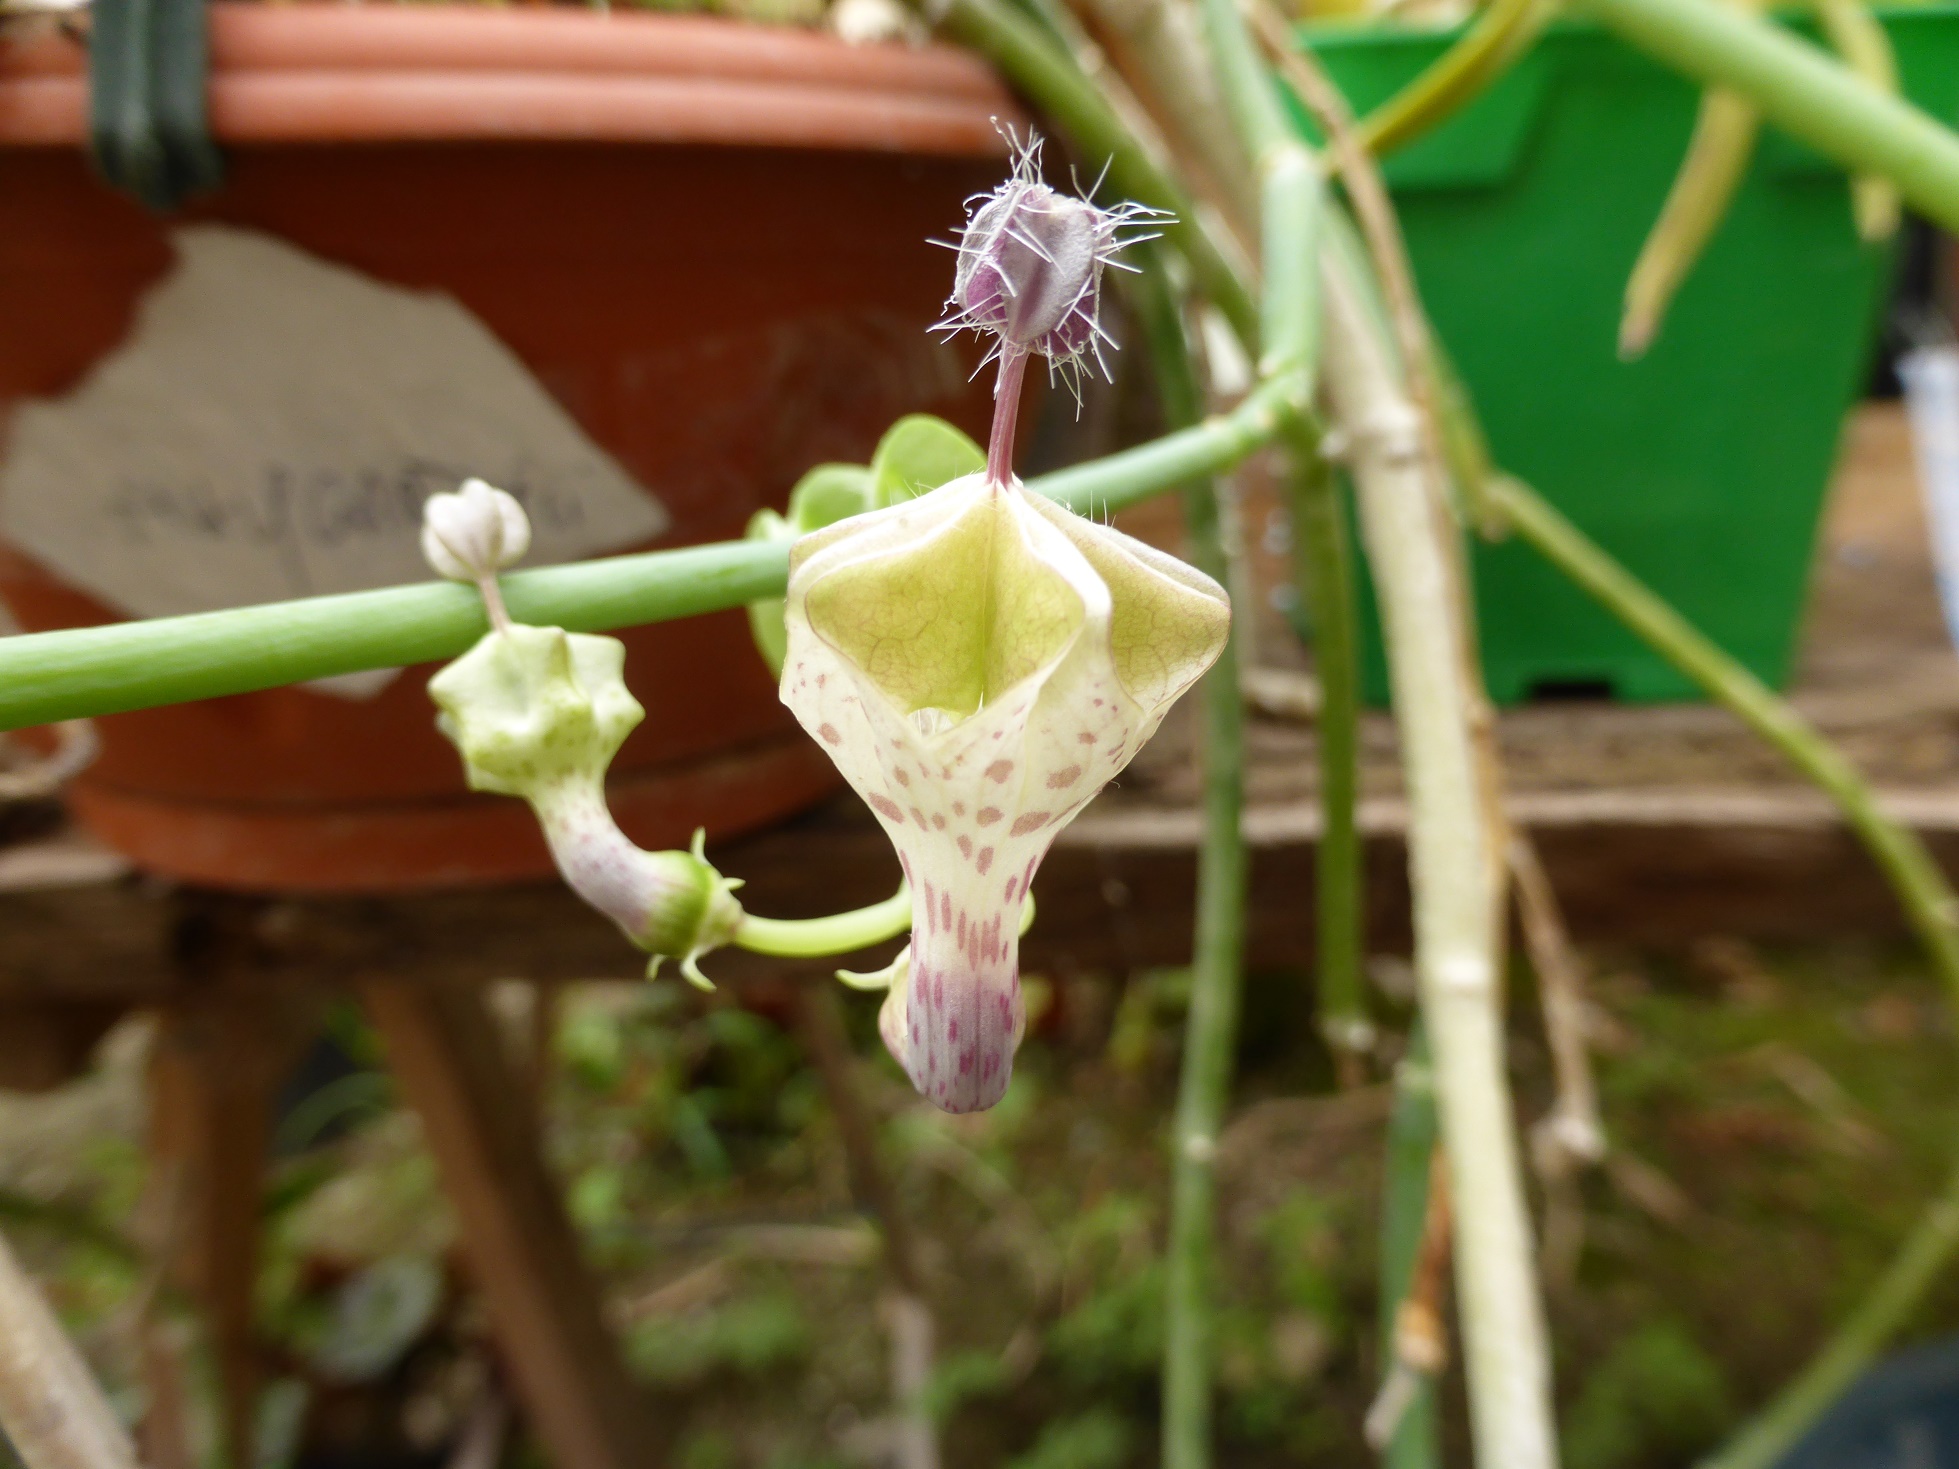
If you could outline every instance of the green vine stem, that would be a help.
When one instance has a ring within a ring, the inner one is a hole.
[[[475,589],[452,583],[431,583],[0,639],[0,730],[259,690],[343,673],[450,659],[468,650],[489,627]],[[784,592],[789,547],[781,542],[739,541],[622,556],[501,575],[500,582],[512,616],[520,622],[591,633],[733,609]],[[1133,505],[1196,477],[1229,467],[1271,440],[1306,405],[1307,387],[1298,375],[1266,382],[1230,411],[1184,431],[1030,482],[1030,487],[1084,513],[1104,513]]]
[[[1316,912],[1316,994],[1319,1029],[1346,1081],[1358,1080],[1375,1036],[1362,976],[1362,847],[1358,825],[1359,689],[1354,577],[1345,513],[1331,466],[1296,452],[1287,485],[1297,583],[1313,623],[1315,669],[1322,696],[1316,726],[1322,829],[1315,856]]]
[[[1959,1007],[1959,900],[1919,838],[1884,813],[1873,791],[1846,758],[1789,705],[1609,557],[1527,485],[1501,474],[1485,483],[1483,492],[1492,511],[1524,540],[1719,703],[1731,710],[1837,804],[1846,820],[1885,873],[1955,1004]]]
[[[1489,87],[1531,45],[1556,10],[1544,0],[1493,0],[1442,55],[1358,123],[1357,131],[1362,146],[1377,156],[1404,147],[1437,126]]]
[[[902,885],[897,893],[880,903],[842,913],[803,920],[772,919],[745,913],[731,939],[732,945],[755,953],[786,958],[810,958],[843,955],[889,940],[910,930],[912,906],[909,888]]]
[[[1204,835],[1198,874],[1191,997],[1173,1133],[1173,1182],[1168,1244],[1162,1426],[1163,1469],[1206,1469],[1211,1462],[1212,1376],[1211,1328],[1216,1294],[1214,1162],[1229,1094],[1239,1015],[1249,862],[1240,822],[1243,802],[1243,721],[1234,633],[1201,685]],[[1135,280],[1131,296],[1149,346],[1163,409],[1170,422],[1188,422],[1199,414],[1201,401],[1179,307],[1158,261]],[[1214,486],[1202,480],[1187,485],[1184,494],[1190,561],[1215,579],[1227,571]]]
[[[1912,1314],[1935,1279],[1959,1251],[1959,1172],[1954,1173],[1941,1196],[1929,1207],[1882,1277],[1828,1345],[1778,1397],[1725,1447],[1701,1463],[1698,1469],[1771,1469],[1815,1421],[1849,1387]]]
[[[1452,522],[1431,473],[1426,421],[1409,391],[1405,366],[1350,227],[1332,220],[1317,267],[1324,272],[1324,383],[1334,422],[1347,433],[1361,521],[1381,603],[1395,710],[1412,799],[1409,841],[1422,1007],[1434,1053],[1438,1107],[1455,1203],[1454,1241],[1476,1462],[1493,1469],[1552,1469],[1556,1462],[1548,1352],[1504,1064],[1496,958],[1501,946],[1493,833],[1500,816],[1488,803],[1475,730],[1482,699],[1469,639]],[[1241,14],[1232,0],[1200,0],[1219,79],[1266,179],[1297,144]]]
[[[1316,853],[1317,985],[1320,1027],[1346,1080],[1353,1080],[1372,1041],[1360,971],[1360,848],[1356,815],[1359,699],[1353,583],[1346,527],[1333,477],[1311,433],[1291,433],[1290,499],[1297,577],[1311,615],[1321,700],[1317,724],[1323,834]],[[1233,0],[1201,0],[1200,13],[1222,92],[1233,103],[1234,122],[1260,176],[1262,372],[1311,371],[1318,357],[1320,326],[1320,226],[1325,204],[1318,161],[1297,134]]]
[[[1485,501],[1496,516],[1714,699],[1729,709],[1833,800],[1888,879],[1955,1005],[1959,1007],[1959,899],[1918,837],[1884,813],[1874,793],[1850,763],[1793,709],[1602,551],[1529,487],[1509,477],[1495,476],[1484,484]],[[1863,1303],[1799,1377],[1712,1462],[1708,1469],[1765,1469],[1827,1408],[1905,1320],[1959,1244],[1959,1175],[1935,1201]]]
[[[1916,107],[1871,85],[1818,49],[1774,24],[1708,0],[1575,0],[1574,11],[1604,24],[1634,46],[1704,85],[1727,88],[1746,96],[1769,121],[1853,171],[1889,177],[1909,204],[1949,230],[1959,229],[1959,136]]]
[[[1376,581],[1388,651],[1391,691],[1411,799],[1409,844],[1417,968],[1454,1205],[1454,1256],[1475,1460],[1486,1469],[1549,1469],[1556,1464],[1549,1356],[1507,1077],[1496,959],[1501,947],[1495,845],[1475,726],[1480,698],[1468,649],[1451,537],[1458,533],[1430,476],[1423,424],[1400,379],[1390,337],[1350,236],[1336,230],[1327,257],[1326,382],[1335,424],[1347,430],[1363,538]]]

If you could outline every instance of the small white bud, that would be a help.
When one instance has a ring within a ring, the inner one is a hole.
[[[426,561],[440,577],[463,582],[480,582],[520,559],[530,547],[531,530],[525,511],[513,496],[476,478],[470,478],[456,492],[434,494],[425,502],[421,544]]]

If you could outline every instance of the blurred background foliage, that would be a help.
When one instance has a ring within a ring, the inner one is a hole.
[[[1599,1175],[1535,1200],[1547,1232],[1581,1244],[1550,1280],[1567,1463],[1574,1469],[1658,1469],[1691,1460],[1768,1393],[1859,1295],[1942,1172],[1955,1117],[1939,1083],[1951,1042],[1933,984],[1901,950],[1852,944],[1766,952],[1724,939],[1678,954],[1597,954],[1592,1026],[1614,1155]],[[679,1431],[680,1469],[810,1469],[866,1463],[888,1439],[889,1367],[877,1233],[851,1207],[842,1151],[816,1076],[783,1017],[674,984],[590,983],[547,997],[507,982],[498,995],[515,1054],[542,1058],[548,1143],[634,1366]],[[931,1397],[953,1469],[1119,1469],[1148,1462],[1155,1442],[1166,1132],[1187,976],[1159,970],[1121,978],[1086,974],[1039,985],[1042,1013],[1005,1105],[959,1119],[923,1106],[873,1038],[874,1000],[851,1001],[862,1079],[923,1254],[941,1338]],[[373,1038],[352,1008],[338,1012],[284,1105],[260,1310],[278,1376],[261,1405],[266,1467],[444,1463],[472,1414],[503,1400],[484,1321],[415,1120],[396,1103]],[[1255,975],[1237,1111],[1220,1144],[1224,1303],[1217,1321],[1223,1451],[1233,1465],[1365,1465],[1358,1425],[1378,1377],[1374,1271],[1385,1086],[1338,1092],[1311,1033],[1300,975]],[[178,1354],[199,1441],[209,1443],[211,1399],[191,1318],[142,1265],[141,1086],[147,1033],[133,1022],[110,1035],[89,1078],[44,1098],[0,1098],[0,1211],[123,1405],[141,1402],[143,1342]],[[1513,972],[1513,1053],[1527,1116],[1549,1102],[1548,1063],[1531,1023],[1531,974]],[[1957,1282],[1925,1303],[1926,1324],[1959,1313]],[[1407,982],[1405,964],[1375,964],[1391,1004]],[[1449,1397],[1444,1430],[1462,1446],[1462,1407]],[[502,1462],[540,1463],[520,1433]]]

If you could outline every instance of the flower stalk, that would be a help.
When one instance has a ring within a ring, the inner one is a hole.
[[[1163,1368],[1162,1461],[1166,1469],[1202,1469],[1211,1463],[1213,1358],[1211,1338],[1217,1282],[1214,1166],[1217,1140],[1227,1109],[1240,1010],[1249,859],[1241,827],[1244,786],[1243,716],[1234,634],[1203,681],[1201,749],[1204,823],[1198,869],[1191,994],[1172,1140],[1172,1194],[1167,1257],[1165,1348]],[[1202,403],[1180,308],[1160,263],[1153,260],[1130,294],[1149,348],[1162,410],[1172,425],[1194,421]],[[1185,487],[1184,506],[1190,557],[1199,568],[1220,579],[1227,571],[1215,486],[1202,479]]]

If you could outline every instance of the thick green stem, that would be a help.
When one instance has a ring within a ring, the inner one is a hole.
[[[1335,476],[1329,466],[1296,450],[1288,484],[1297,583],[1313,625],[1313,649],[1321,699],[1316,725],[1323,829],[1315,856],[1318,1023],[1323,1037],[1337,1056],[1358,1056],[1371,1048],[1374,1032],[1368,1012],[1362,974],[1362,852],[1357,820],[1359,731],[1359,687],[1354,580],[1348,531]]]
[[[1501,817],[1489,804],[1474,727],[1480,700],[1450,536],[1457,534],[1431,476],[1421,420],[1405,389],[1389,338],[1353,243],[1335,231],[1327,257],[1326,385],[1335,423],[1347,431],[1363,537],[1375,578],[1388,650],[1392,697],[1411,799],[1409,841],[1416,960],[1454,1204],[1454,1254],[1473,1441],[1482,1469],[1554,1469],[1558,1456],[1552,1424],[1549,1360],[1506,1072],[1498,986],[1500,855],[1490,829]]]
[[[1955,1172],[1943,1193],[1926,1212],[1881,1279],[1833,1339],[1776,1401],[1718,1453],[1701,1463],[1700,1469],[1771,1469],[1833,1402],[1850,1386],[1921,1303],[1929,1286],[1959,1251],[1959,1172]]]
[[[259,690],[348,672],[449,659],[466,651],[488,628],[481,602],[474,589],[451,583],[426,584],[0,639],[0,730]],[[741,541],[624,556],[508,574],[500,580],[513,617],[522,622],[596,632],[734,608],[784,592],[788,552],[783,543]],[[1304,379],[1294,374],[1263,385],[1228,414],[1102,460],[1035,480],[1030,487],[1087,514],[1119,509],[1236,462],[1272,439],[1308,397]]]
[[[1211,1463],[1212,1327],[1216,1281],[1214,1158],[1230,1089],[1240,1003],[1248,859],[1240,822],[1243,800],[1243,731],[1234,634],[1202,683],[1204,836],[1199,865],[1191,999],[1173,1137],[1173,1184],[1169,1236],[1163,1392],[1162,1453],[1163,1469],[1204,1469]],[[1130,293],[1148,341],[1164,415],[1172,423],[1194,421],[1202,404],[1177,301],[1154,260]],[[1191,562],[1221,582],[1228,573],[1213,485],[1194,481],[1184,491]]]
[[[736,947],[776,957],[805,958],[844,955],[889,940],[909,930],[913,909],[909,889],[903,886],[890,898],[864,908],[805,920],[785,920],[745,914],[731,941]]]
[[[1948,229],[1959,229],[1959,136],[1919,109],[1868,84],[1814,46],[1771,23],[1710,0],[1575,0],[1575,11],[1595,19],[1658,60],[1708,86],[1728,88],[1747,97],[1769,121],[1853,171],[1888,176],[1912,206]]]
[[[1353,1057],[1371,1042],[1360,972],[1360,851],[1356,820],[1359,699],[1353,580],[1347,531],[1332,474],[1320,456],[1318,436],[1304,425],[1288,435],[1291,457],[1290,492],[1299,583],[1312,616],[1316,669],[1320,682],[1319,752],[1324,831],[1316,856],[1318,989],[1322,1033],[1353,1072]],[[1321,318],[1319,293],[1323,191],[1317,159],[1299,137],[1235,0],[1202,0],[1201,15],[1222,94],[1231,100],[1234,121],[1262,176],[1261,196],[1263,367],[1267,372],[1317,365]]]
[[[1525,484],[1497,475],[1483,487],[1489,506],[1512,529],[1715,700],[1728,708],[1832,798],[1889,880],[1955,1004],[1959,1004],[1959,902],[1930,853],[1915,835],[1883,812],[1873,791],[1848,761],[1794,709],[1627,572]]]

